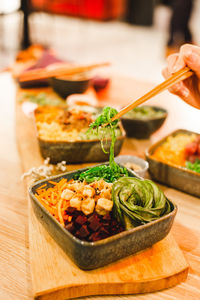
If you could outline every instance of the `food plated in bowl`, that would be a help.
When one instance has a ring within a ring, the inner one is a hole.
[[[119,166],[121,170],[118,174],[119,177],[112,182],[108,182],[111,177],[107,177],[97,180],[93,176],[93,181],[88,182],[88,170],[91,176],[91,169],[84,169],[67,173],[63,175],[40,181],[31,186],[29,191],[35,213],[50,234],[75,263],[82,269],[94,269],[105,265],[149,247],[166,236],[171,228],[176,212],[177,208],[171,201],[167,200],[161,190],[152,182],[148,180],[145,181],[137,177],[130,171],[125,170]],[[94,169],[108,167],[106,164],[92,168],[95,175]]]
[[[74,109],[70,110],[65,107],[52,107],[46,106],[44,107],[40,107],[35,110],[35,119],[39,144],[41,153],[44,158],[50,157],[51,163],[56,163],[61,161],[65,161],[68,163],[93,162],[99,162],[108,160],[108,153],[111,143],[109,128],[106,134],[101,129],[97,131],[93,130],[87,133],[89,126],[95,119],[98,116],[102,109],[96,108],[91,112],[81,111]],[[115,145],[115,156],[119,153],[122,146],[125,135],[124,129],[120,126],[115,129],[117,139]],[[102,151],[99,141],[99,137],[104,137],[103,143],[105,152]]]
[[[189,131],[180,129],[182,130],[177,130],[150,147],[147,151],[146,154],[147,161],[149,162],[149,171],[153,179],[195,196],[200,197],[200,175],[199,168],[200,164],[199,159],[200,155],[199,138],[199,134]]]
[[[35,184],[30,188],[29,193],[32,200],[34,210],[39,219],[44,225],[48,231],[63,249],[78,266],[83,269],[94,269],[105,265],[131,254],[135,253],[148,247],[165,237],[169,231],[176,213],[176,208],[173,203],[168,200],[160,189],[151,180],[144,180],[136,176],[137,175],[124,167],[116,163],[114,159],[114,151],[116,140],[116,132],[119,120],[112,121],[112,118],[117,112],[115,108],[105,107],[100,115],[90,125],[88,133],[101,130],[103,134],[101,142],[108,129],[111,136],[111,141],[109,159],[109,163],[103,164],[58,176],[51,179],[41,181]],[[101,144],[104,151],[103,144]]]
[[[167,112],[165,109],[155,106],[150,106],[145,105],[134,108],[130,111],[124,115],[121,119],[123,125],[128,137],[133,137],[139,139],[146,139],[150,137],[150,135],[160,128],[164,122],[167,116]]]
[[[49,82],[52,87],[61,97],[65,98],[70,95],[72,94],[76,94],[83,93],[86,91],[90,84],[91,80],[88,76],[88,75],[80,73],[72,76],[53,77],[49,79]]]

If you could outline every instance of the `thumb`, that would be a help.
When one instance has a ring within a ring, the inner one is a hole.
[[[187,66],[193,70],[198,78],[200,79],[200,53],[191,52],[187,52],[187,54],[186,52],[183,58]]]

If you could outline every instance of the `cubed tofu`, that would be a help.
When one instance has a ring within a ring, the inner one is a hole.
[[[64,189],[61,195],[61,199],[62,198],[66,200],[69,200],[74,196],[74,192],[69,189],[65,189],[65,191]]]
[[[83,190],[83,196],[91,198],[93,197],[95,193],[95,189],[91,187],[88,185],[86,185]]]
[[[81,203],[81,209],[84,214],[87,215],[91,214],[94,210],[95,206],[95,200],[91,198],[88,198],[84,200]]]
[[[75,192],[82,193],[85,186],[86,185],[82,182],[77,182],[75,181],[70,184],[70,188],[72,188]]]
[[[101,215],[105,215],[112,210],[113,204],[114,203],[110,200],[105,198],[99,198],[97,202],[96,208],[95,208],[97,213]]]
[[[76,208],[77,210],[81,210],[81,202],[82,202],[80,197],[75,197],[71,198],[70,202],[70,206]]]
[[[101,190],[100,195],[101,198],[105,198],[111,200],[111,189],[107,188],[109,189],[104,188],[106,189]]]

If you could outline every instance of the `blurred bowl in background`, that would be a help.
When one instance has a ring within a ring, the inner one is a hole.
[[[80,94],[85,92],[88,88],[90,84],[91,80],[88,76],[82,73],[81,73],[71,76],[54,77],[49,79],[49,82],[52,87],[56,93],[57,92],[62,98],[65,98],[70,95],[73,94]]]
[[[144,116],[138,114],[138,116],[131,116],[131,114],[128,115],[128,113],[124,115],[121,119],[124,128],[128,137],[131,137],[139,139],[148,139],[150,136],[152,134],[161,127],[165,120],[168,114],[166,110],[160,107],[154,106],[146,106],[148,105],[141,107],[143,106],[136,108],[139,109],[144,107],[151,110],[153,109],[155,111],[155,115],[151,114],[150,112],[148,117],[148,113]]]

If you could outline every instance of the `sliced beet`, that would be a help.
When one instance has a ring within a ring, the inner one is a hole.
[[[99,215],[95,212],[87,216],[81,211],[80,211],[73,207],[68,207],[67,211],[66,209],[66,214],[72,216],[70,223],[67,219],[65,222],[65,228],[75,236],[81,240],[94,242],[108,237],[118,233],[124,230],[122,225],[115,219],[111,211],[110,215],[109,213],[104,216]]]
[[[79,235],[82,239],[83,238],[87,237],[90,233],[88,230],[87,225],[83,225],[83,227],[82,225],[79,231]]]
[[[101,227],[99,231],[99,232],[101,235],[104,234],[108,236],[109,235],[109,231],[104,227]]]
[[[109,224],[103,224],[104,227],[111,235],[112,231],[112,226]]]
[[[73,233],[75,230],[75,228],[73,224],[71,223],[70,223],[66,225],[65,228],[67,230],[71,233]]]
[[[93,219],[88,226],[91,230],[95,232],[99,229],[101,225],[98,219],[97,218],[93,218]]]
[[[78,215],[80,216],[76,217],[75,222],[76,223],[80,225],[82,225],[86,223],[87,221],[87,217],[83,215]]]
[[[75,214],[76,208],[74,207],[68,207],[66,211],[68,215],[73,216],[74,212]]]
[[[118,225],[118,224],[117,220],[112,220],[111,224],[113,228],[114,227]]]
[[[99,234],[99,232],[97,232],[93,233],[89,238],[89,241],[94,242],[100,240],[101,238]]]
[[[97,220],[98,222],[100,219],[100,217],[95,213],[93,213],[88,219],[89,224],[90,223],[93,222]]]
[[[111,218],[110,214],[107,214],[103,216],[102,220],[105,221],[110,221],[111,219]]]

